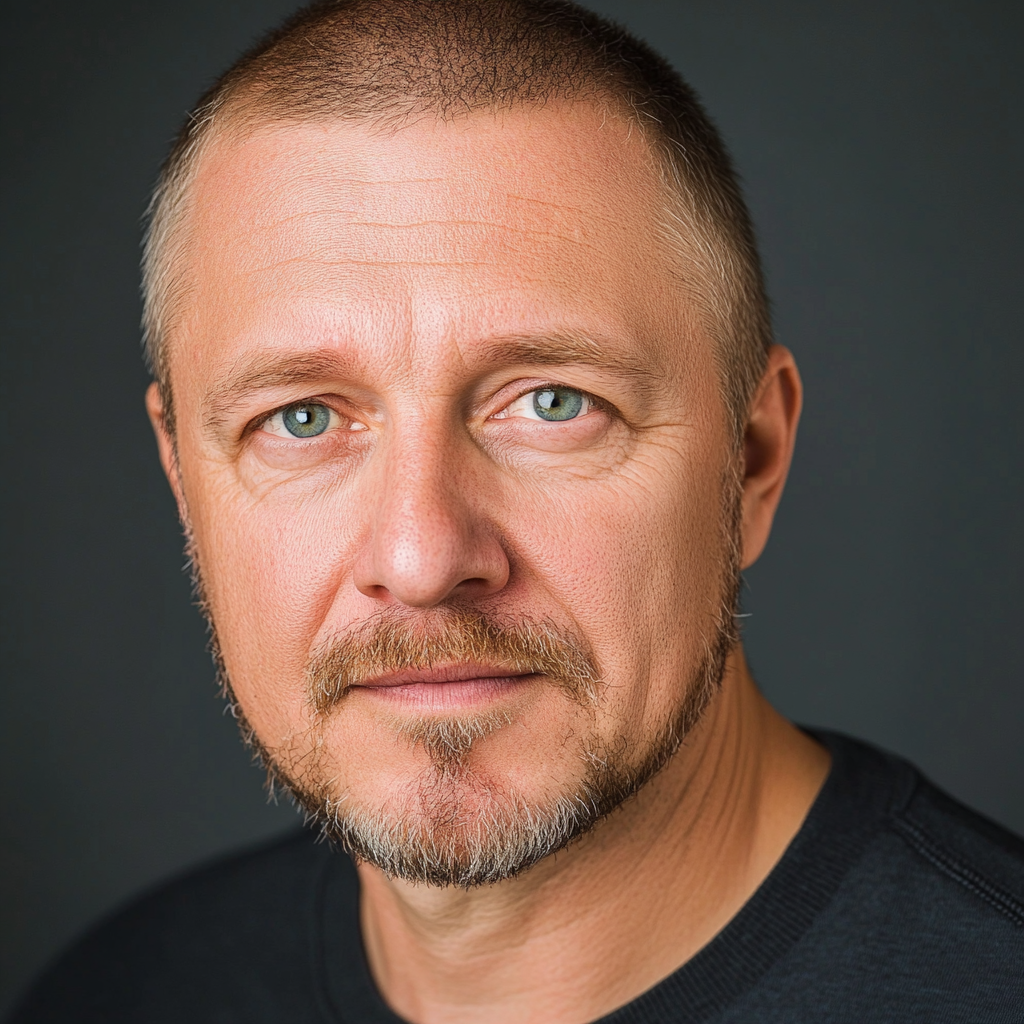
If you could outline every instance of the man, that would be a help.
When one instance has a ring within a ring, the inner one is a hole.
[[[755,690],[734,625],[739,574],[764,548],[792,454],[802,390],[791,354],[773,344],[749,221],[722,145],[686,85],[646,47],[591,14],[553,0],[348,0],[303,11],[234,66],[201,102],[168,161],[154,200],[145,267],[147,345],[156,380],[146,397],[165,468],[180,510],[227,695],[273,781],[292,793],[333,845],[302,834],[175,882],[109,921],[69,953],[20,1008],[16,1021],[651,1022],[655,1021],[1018,1020],[1024,1013],[1024,851],[1019,841],[943,796],[906,764],[836,735],[808,735],[781,719]]]

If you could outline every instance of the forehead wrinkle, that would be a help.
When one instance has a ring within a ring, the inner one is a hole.
[[[481,228],[487,231],[499,231],[504,233],[535,237],[555,239],[590,248],[595,248],[592,244],[583,241],[575,235],[565,233],[549,228],[522,226],[503,222],[499,219],[453,217],[442,219],[426,219],[411,221],[346,221],[346,226],[380,228],[397,231],[428,228]]]
[[[464,249],[468,247],[478,248],[495,233],[510,236],[516,236],[529,242],[542,240],[566,243],[578,250],[593,252],[603,251],[588,238],[571,235],[553,228],[530,227],[480,219],[422,220],[413,222],[355,221],[345,219],[344,228],[380,229],[400,235],[405,232],[434,228],[444,231],[456,228],[478,229],[478,234],[471,238],[445,239],[451,244]],[[337,247],[322,243],[312,250],[276,260],[247,267],[240,272],[244,275],[262,273],[289,266],[308,264],[326,267],[345,266],[393,266],[434,267],[438,266],[469,267],[500,265],[501,261],[496,259],[470,259],[453,257],[433,259],[391,258],[385,255],[369,259],[337,254]],[[272,231],[279,224],[272,224],[267,230]]]
[[[323,267],[341,267],[345,266],[372,267],[384,266],[405,267],[476,267],[493,265],[490,261],[450,260],[422,260],[378,258],[374,259],[357,259],[353,258],[333,259],[320,259],[307,254],[277,261],[244,270],[243,275],[258,274],[287,266],[308,264]]]
[[[426,201],[433,205],[447,206],[451,203],[469,210],[491,213],[497,207],[505,207],[510,214],[519,206],[557,212],[576,224],[580,219],[605,224],[620,224],[617,203],[610,209],[606,199],[592,183],[577,182],[591,202],[585,205],[527,195],[504,187],[485,187],[477,175],[469,174],[457,182],[450,177],[359,178],[341,173],[333,166],[316,171],[296,170],[281,176],[267,188],[262,201],[256,200],[253,210],[270,215],[261,229],[283,226],[295,221],[334,216],[355,218],[384,202],[391,208],[407,199],[419,207]],[[279,215],[280,197],[289,197],[306,194],[320,203],[312,208],[285,215]],[[476,218],[397,220],[379,222],[395,227],[435,223],[476,223]],[[659,206],[658,197],[642,187],[635,189],[636,206],[650,212]],[[441,186],[440,194],[407,193],[418,186]],[[352,219],[348,223],[373,225],[378,222]],[[485,215],[479,223],[489,223]]]

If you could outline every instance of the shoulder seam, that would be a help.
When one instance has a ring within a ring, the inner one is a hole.
[[[1015,898],[951,855],[938,843],[904,817],[895,815],[890,818],[890,824],[912,848],[943,873],[973,893],[1008,918],[1018,927],[1024,927],[1024,906]]]

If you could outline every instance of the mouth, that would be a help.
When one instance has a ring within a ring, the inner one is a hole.
[[[423,711],[451,711],[466,709],[517,695],[539,677],[535,672],[510,672],[508,668],[478,663],[462,663],[419,670],[405,670],[369,678],[351,687],[371,699],[401,705]]]

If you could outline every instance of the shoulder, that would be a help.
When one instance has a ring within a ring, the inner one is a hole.
[[[757,996],[759,1019],[874,1019],[883,1007],[891,1019],[964,1021],[1017,1020],[1024,1005],[1024,841],[943,792],[906,761],[845,737],[818,733],[834,755],[835,787],[846,794],[831,805],[837,829],[844,814],[861,822],[863,841],[836,891],[800,941],[766,978]]]
[[[222,859],[163,884],[101,922],[66,952],[36,984],[11,1020],[11,1024],[34,1022],[217,1020],[229,1021],[302,1020],[306,1015],[302,1007],[314,987],[309,978],[317,932],[317,894],[328,862],[342,858],[304,831]]]
[[[834,755],[835,771],[843,774],[846,791],[874,804],[878,835],[876,842],[908,859],[920,875],[939,885],[956,887],[977,902],[972,904],[981,916],[996,915],[1010,924],[1024,928],[1024,840],[941,790],[907,761],[856,740],[833,733],[819,733]]]
[[[956,800],[918,774],[912,791],[903,805],[894,808],[888,822],[889,826],[915,854],[935,872],[962,889],[987,907],[986,913],[995,913],[1024,931],[1024,840]]]

